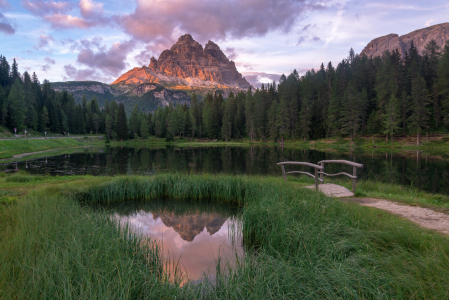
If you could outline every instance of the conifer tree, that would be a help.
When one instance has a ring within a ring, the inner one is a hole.
[[[361,119],[360,106],[358,102],[359,95],[357,93],[354,89],[352,82],[350,82],[345,93],[344,98],[341,115],[342,115],[341,121],[342,133],[350,135],[352,145],[353,141],[353,137],[356,133],[356,132],[360,127]]]
[[[444,121],[447,127],[449,124],[449,41],[447,41],[444,48],[444,53],[441,58],[439,62],[438,69],[438,80],[436,86],[437,92],[438,90],[438,95],[441,99],[441,103],[444,111]]]
[[[399,110],[399,103],[397,99],[394,95],[392,95],[387,105],[386,110],[384,122],[384,134],[389,135],[391,139],[391,143],[393,144],[393,135],[400,129],[399,125],[398,125],[400,121]]]
[[[127,124],[126,115],[123,103],[120,103],[118,107],[117,122],[116,130],[117,134],[117,138],[120,140],[127,140],[129,137],[128,127]]]
[[[25,117],[25,111],[24,94],[21,82],[17,77],[15,82],[12,86],[8,97],[9,121],[9,125],[10,129],[17,128],[18,131],[22,131],[25,127],[24,121]]]
[[[149,133],[148,132],[148,125],[146,119],[147,118],[142,118],[140,130],[140,137],[141,135],[142,139],[144,139],[148,138]]]
[[[410,118],[409,116],[410,127],[416,131],[417,135],[417,145],[421,144],[420,143],[420,135],[423,129],[428,128],[429,111],[427,107],[429,101],[429,97],[425,82],[423,78],[419,74],[412,82],[412,100],[410,108]]]

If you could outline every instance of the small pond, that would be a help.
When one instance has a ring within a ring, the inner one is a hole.
[[[239,217],[239,209],[228,206],[201,202],[190,202],[170,200],[154,201],[148,203],[126,203],[108,210],[112,215],[123,227],[126,223],[134,233],[150,238],[158,244],[162,251],[162,256],[171,262],[164,266],[168,274],[174,275],[174,263],[178,263],[178,269],[182,272],[183,284],[188,280],[193,283],[207,276],[210,280],[214,281],[217,261],[220,257],[220,265],[222,269],[228,264],[233,265],[237,258],[243,258],[244,252],[242,245],[242,223]]]
[[[448,158],[439,156],[433,156],[417,151],[412,151],[400,153],[384,152],[351,152],[347,149],[326,151],[291,149],[275,147],[200,147],[179,148],[168,146],[164,147],[133,148],[129,147],[107,147],[100,150],[92,151],[78,149],[74,152],[55,156],[51,156],[14,163],[3,164],[1,168],[6,171],[19,170],[25,170],[33,174],[66,175],[83,174],[100,175],[137,174],[149,175],[162,172],[193,173],[197,174],[208,173],[244,174],[251,175],[270,175],[281,176],[281,168],[275,164],[281,161],[302,161],[314,163],[326,159],[344,159],[362,163],[365,168],[357,170],[359,178],[411,186],[433,193],[449,194],[449,167]],[[326,165],[326,173],[332,173],[345,172],[352,173],[352,168],[348,166],[336,165]]]

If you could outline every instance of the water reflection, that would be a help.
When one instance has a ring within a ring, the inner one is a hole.
[[[161,148],[132,148],[122,147],[106,148],[96,152],[84,150],[68,155],[62,155],[8,164],[3,167],[9,170],[19,169],[35,174],[66,175],[80,174],[103,175],[130,174],[142,174],[149,175],[161,172],[200,173],[212,173],[272,175],[280,176],[280,169],[275,163],[288,160],[311,162],[315,163],[325,159],[345,159],[364,164],[364,168],[357,172],[362,179],[368,179],[405,185],[435,193],[449,194],[449,171],[447,158],[432,156],[416,151],[399,154],[388,152],[368,152],[364,153],[345,149],[325,152],[313,150],[295,149],[285,149],[274,147],[220,147],[178,148],[169,146]],[[326,173],[335,173],[342,172],[353,173],[350,166],[328,164],[326,168]]]
[[[128,223],[133,231],[146,237],[153,238],[162,249],[164,257],[179,263],[184,278],[183,283],[188,279],[192,281],[201,280],[206,273],[209,279],[214,280],[215,276],[215,270],[218,257],[223,260],[222,264],[227,263],[232,265],[236,261],[236,257],[243,257],[242,239],[241,234],[242,225],[241,220],[237,217],[238,211],[225,206],[215,206],[208,204],[180,203],[175,201],[164,201],[166,202],[138,205],[130,204],[115,210],[114,217],[123,224]],[[169,264],[165,266],[167,273],[173,273],[173,265]]]

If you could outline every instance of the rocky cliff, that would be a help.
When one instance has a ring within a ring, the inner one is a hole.
[[[160,55],[158,60],[152,57],[148,66],[144,66],[140,68],[135,68],[125,73],[111,84],[119,84],[133,85],[145,83],[157,83],[166,86],[174,87],[179,86],[195,87],[200,86],[212,86],[218,88],[224,88],[229,87],[237,89],[248,89],[250,85],[237,70],[234,62],[229,60],[217,45],[210,40],[204,47],[194,40],[190,34],[185,34],[179,38],[177,42],[170,49],[164,50]]]
[[[199,234],[206,228],[207,232],[212,235],[219,231],[225,222],[227,218],[215,213],[191,213],[183,215],[177,215],[173,213],[169,212],[152,212],[154,220],[160,218],[165,225],[172,228],[180,235],[183,240],[191,242]]]
[[[413,31],[413,32],[400,36],[397,34],[391,34],[374,39],[362,50],[361,54],[365,54],[369,57],[373,57],[380,56],[387,50],[391,52],[397,49],[400,51],[402,58],[404,58],[405,54],[409,50],[412,40],[419,53],[422,54],[426,46],[432,39],[435,40],[440,47],[444,47],[447,40],[449,40],[449,22],[440,24]]]

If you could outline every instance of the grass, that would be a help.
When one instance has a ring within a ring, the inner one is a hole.
[[[55,149],[68,148],[80,147],[88,145],[93,145],[105,142],[102,139],[94,138],[87,140],[71,138],[62,138],[60,139],[28,139],[6,140],[0,140],[0,159],[6,159],[10,158],[15,155],[26,153],[31,153],[41,151],[51,150]]]
[[[3,229],[0,238],[0,298],[48,298],[85,299],[89,298],[128,299],[146,298],[211,299],[234,298],[257,299],[302,298],[317,299],[393,299],[446,299],[449,295],[449,242],[448,238],[378,210],[338,201],[310,190],[296,188],[295,182],[285,184],[281,178],[214,175],[188,176],[166,174],[149,177],[126,176],[114,177],[77,177],[70,180],[63,178],[41,190],[32,191],[13,206],[0,206],[0,225]],[[221,203],[242,206],[243,236],[248,255],[233,268],[222,272],[212,284],[206,281],[181,287],[175,283],[169,283],[163,267],[164,262],[154,244],[149,240],[136,237],[100,212],[94,212],[87,204],[118,204],[124,201],[152,202],[165,198],[186,201]],[[14,179],[8,184],[18,184]]]

